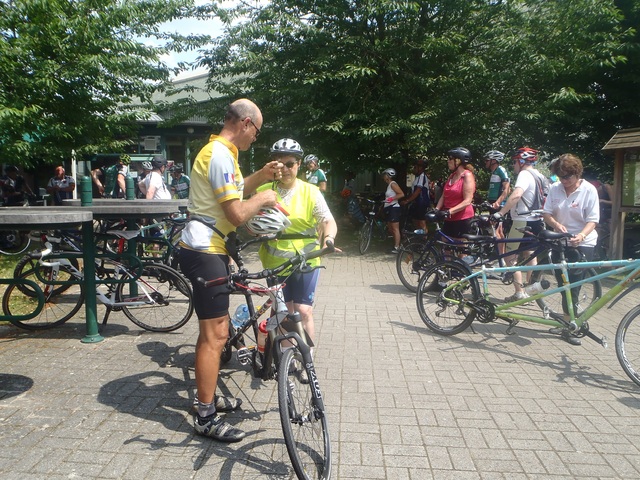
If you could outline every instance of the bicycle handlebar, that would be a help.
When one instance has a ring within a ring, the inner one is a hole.
[[[277,275],[291,266],[295,267],[305,263],[309,260],[317,258],[335,251],[335,246],[332,241],[327,241],[327,247],[312,252],[308,254],[299,254],[277,267],[270,269],[265,269],[260,272],[254,273],[242,272],[233,273],[228,276],[210,280],[205,280],[199,276],[196,280],[206,287],[218,286],[226,284],[230,281],[259,280],[271,277]]]

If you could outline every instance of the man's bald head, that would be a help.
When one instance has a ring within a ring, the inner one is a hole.
[[[245,98],[236,100],[229,105],[224,118],[225,122],[232,121],[242,120],[248,117],[255,122],[261,119],[262,116],[260,111],[256,104]]]

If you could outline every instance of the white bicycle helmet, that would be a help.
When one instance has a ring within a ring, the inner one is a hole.
[[[149,171],[153,169],[152,165],[150,161],[145,161],[143,162],[142,163],[142,169],[145,170],[149,170]]]
[[[286,138],[281,139],[274,143],[270,151],[270,156],[292,155],[300,159],[305,155],[302,148],[298,142],[292,139]]]
[[[308,154],[304,159],[304,165],[307,166],[311,163],[314,162],[317,164],[319,163],[319,160],[317,156],[313,154]]]
[[[395,169],[391,168],[386,168],[382,173],[382,175],[389,175],[390,178],[394,178],[396,176],[396,172]]]
[[[484,156],[484,158],[490,160],[494,160],[499,163],[500,163],[504,160],[505,154],[497,150],[492,150],[487,152]]]
[[[264,208],[259,211],[260,212],[244,224],[249,231],[249,232],[255,235],[263,235],[279,233],[289,227],[291,223],[284,213],[279,208]]]

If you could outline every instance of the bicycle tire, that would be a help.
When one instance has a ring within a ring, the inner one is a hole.
[[[38,260],[33,258],[28,255],[25,255],[18,261],[14,269],[13,276],[15,278],[20,278],[24,271],[32,270],[38,267],[41,269],[41,274],[44,278],[49,274],[51,267],[40,266]],[[53,288],[52,295],[56,295],[62,293],[74,285],[70,284],[68,285],[54,285]],[[71,274],[61,269],[59,272],[58,281],[66,281],[72,278]],[[17,285],[24,295],[30,295],[35,293],[30,289],[24,287],[24,285]],[[76,269],[80,270],[79,263],[76,258],[69,258],[70,262]]]
[[[635,384],[640,385],[640,322],[634,322],[640,314],[640,305],[631,309],[623,318],[618,326],[616,333],[615,342],[616,355],[624,371]]]
[[[476,312],[463,304],[468,301],[475,302],[481,298],[479,283],[475,277],[463,282],[452,290],[444,291],[447,286],[457,282],[471,274],[471,270],[458,261],[445,261],[437,263],[424,271],[419,282],[416,298],[417,306],[420,317],[427,327],[436,333],[445,336],[455,335],[467,329],[475,318]]]
[[[299,479],[329,479],[331,475],[331,451],[326,412],[317,406],[312,394],[312,388],[318,388],[317,378],[312,378],[310,382],[305,384],[300,381],[301,354],[295,346],[284,351],[278,369],[278,394],[279,410],[285,444],[293,467]]]
[[[369,247],[371,242],[372,233],[373,227],[373,223],[371,219],[367,219],[363,225],[360,230],[359,241],[359,251],[361,255],[365,254]]]
[[[168,332],[176,330],[186,324],[192,315],[194,310],[192,290],[185,278],[175,270],[163,264],[149,264],[144,265],[141,276],[136,282],[138,294],[132,297],[128,294],[130,287],[129,283],[119,284],[116,291],[116,302],[139,301],[146,299],[145,289],[153,299],[153,303],[137,306],[123,306],[122,311],[133,323],[144,329],[155,332]]]
[[[551,295],[547,295],[535,301],[542,311],[544,316],[548,318],[561,318],[563,315],[562,300],[562,293],[558,292]],[[601,283],[598,279],[597,281],[586,283],[581,286],[578,302],[578,315],[586,308],[597,300],[602,297],[602,287]],[[553,271],[537,270],[532,273],[530,282],[531,284],[545,280],[549,282],[552,288],[556,288],[557,282]],[[597,275],[594,269],[590,268],[586,270],[584,278],[591,278]]]
[[[84,291],[82,285],[78,283],[70,286],[63,294],[55,292],[51,285],[46,285],[39,281],[34,270],[28,270],[23,272],[20,278],[32,280],[42,289],[45,299],[45,303],[41,312],[33,318],[28,320],[12,320],[12,324],[27,330],[45,330],[63,324],[75,315],[84,303]],[[2,307],[5,315],[26,315],[34,312],[37,307],[37,295],[33,288],[24,285],[13,284],[8,287],[3,296]],[[23,290],[28,290],[25,294]]]
[[[420,280],[421,272],[430,266],[436,263],[440,258],[438,251],[433,246],[429,245],[423,241],[413,241],[407,247],[403,247],[397,255],[396,260],[396,268],[398,276],[402,284],[411,292],[417,292],[418,286]]]
[[[29,247],[31,243],[31,240],[29,236],[29,231],[9,230],[10,231],[0,232],[0,237],[2,240],[0,243],[0,254],[11,256],[19,255],[25,252]]]
[[[609,259],[608,247],[609,247],[610,236],[611,235],[607,234],[601,238],[599,237],[595,248],[594,249],[593,261],[608,261]]]

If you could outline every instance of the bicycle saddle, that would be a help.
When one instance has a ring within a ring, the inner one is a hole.
[[[549,230],[543,230],[538,234],[538,238],[542,240],[556,240],[564,238],[570,238],[574,236],[570,233],[556,232]]]

